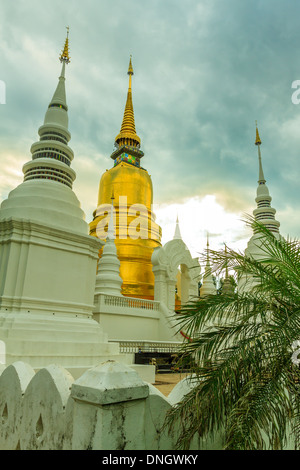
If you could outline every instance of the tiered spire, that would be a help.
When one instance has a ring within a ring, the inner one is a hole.
[[[57,87],[45,115],[44,123],[39,129],[40,140],[31,146],[32,160],[24,165],[23,169],[24,175],[24,181],[36,179],[44,179],[56,181],[66,185],[71,188],[76,176],[75,172],[70,168],[71,162],[74,157],[73,150],[67,145],[71,138],[71,134],[68,130],[68,109],[66,101],[65,80],[65,65],[70,62],[69,53],[69,42],[68,38],[69,32],[69,28],[67,28],[67,36],[63,50],[60,56],[62,67]]]
[[[213,281],[212,272],[210,264],[209,255],[209,236],[207,232],[207,247],[206,254],[207,252],[206,263],[205,271],[204,273],[202,285],[200,289],[200,297],[203,297],[209,295],[215,295],[217,292],[216,288]]]
[[[136,134],[134,113],[132,99],[132,76],[134,75],[131,58],[130,56],[129,68],[128,66],[129,84],[127,98],[123,119],[120,132],[115,140],[116,144],[121,145],[128,145],[136,147],[140,147],[140,139]]]
[[[280,224],[275,218],[276,210],[271,207],[271,201],[272,199],[267,188],[262,165],[261,151],[260,148],[262,142],[261,141],[256,122],[256,137],[255,144],[258,148],[259,170],[259,175],[257,192],[257,196],[255,200],[257,204],[257,208],[253,212],[255,219],[267,227],[271,232],[279,234],[279,229]]]
[[[129,68],[128,66],[129,83],[126,103],[120,132],[115,139],[115,144],[116,150],[112,153],[111,158],[115,161],[115,165],[123,161],[139,167],[140,165],[140,158],[142,158],[144,154],[140,149],[140,137],[136,134],[134,113],[132,99],[132,77],[134,74],[131,57],[130,55]]]

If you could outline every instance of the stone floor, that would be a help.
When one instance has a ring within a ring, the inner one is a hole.
[[[170,373],[162,374],[164,373],[160,373],[155,375],[155,382],[153,385],[162,393],[166,396],[168,396],[177,383],[187,376],[189,374],[183,373]]]

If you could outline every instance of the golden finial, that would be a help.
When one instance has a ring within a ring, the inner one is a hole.
[[[69,26],[66,27],[67,31],[67,36],[65,42],[64,48],[60,56],[60,61],[63,62],[68,63],[70,62],[69,49],[69,42],[68,38],[69,34]]]
[[[255,121],[256,123],[256,138],[255,145],[261,145],[261,141],[258,130],[257,125],[257,121]]]
[[[128,71],[128,75],[132,75],[134,74],[133,70],[132,61],[131,62],[132,55],[130,55],[130,58]]]
[[[133,70],[131,58],[133,56],[130,56],[129,66],[128,70],[129,80],[129,85],[126,104],[122,123],[120,133],[116,136],[115,142],[119,145],[128,145],[136,147],[140,145],[140,138],[136,135],[134,113],[132,99],[131,81],[133,73]]]

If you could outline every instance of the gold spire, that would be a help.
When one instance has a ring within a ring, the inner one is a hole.
[[[133,73],[134,75],[131,59],[131,55],[130,58],[128,71],[129,79],[129,84],[124,114],[120,132],[114,141],[119,145],[128,145],[136,147],[139,147],[140,143],[140,139],[136,133],[135,127],[135,123],[133,106],[132,101],[131,80]]]
[[[132,64],[131,57],[132,57],[130,54],[130,59],[128,71],[128,75],[132,75],[134,74]]]
[[[68,63],[70,62],[69,49],[69,43],[68,39],[69,31],[69,26],[66,27],[67,31],[67,36],[65,42],[64,48],[60,56],[60,61],[63,62]]]
[[[258,130],[257,125],[257,120],[256,122],[256,138],[255,145],[261,145],[261,141]]]

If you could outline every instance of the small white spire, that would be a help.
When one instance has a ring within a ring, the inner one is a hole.
[[[62,64],[61,75],[60,73],[58,84],[52,98],[50,102],[49,107],[50,108],[56,105],[61,105],[66,112],[68,110],[67,101],[66,103],[65,77],[65,62],[63,62]]]
[[[113,203],[114,197],[112,194],[111,201],[112,199],[111,211],[106,240],[101,257],[98,264],[98,272],[96,278],[95,294],[101,294],[99,293],[121,296],[122,279],[120,276],[120,262],[117,255],[117,251],[115,243],[115,230],[113,216]]]
[[[259,178],[258,183],[261,184],[265,184],[266,182],[263,171],[261,155],[260,146],[258,146],[258,150],[259,166]]]
[[[68,39],[69,31],[69,27],[67,27],[67,36],[64,48],[60,57],[60,61],[62,62],[62,66],[61,73],[59,77],[59,81],[51,101],[49,107],[60,105],[67,111],[68,109],[66,101],[65,80],[65,66],[70,62],[69,53],[69,44]]]
[[[44,179],[51,180],[62,183],[72,189],[72,184],[76,177],[75,171],[70,166],[75,154],[67,143],[71,140],[71,135],[68,129],[68,109],[66,101],[65,78],[65,66],[67,62],[63,59],[61,74],[51,101],[47,108],[45,115],[43,124],[38,131],[40,138],[39,142],[34,142],[31,147],[32,161],[24,165],[23,169],[25,182],[34,179]]]
[[[207,244],[206,242],[207,248],[207,257],[206,266],[210,268],[209,253],[209,234],[207,231]]]
[[[204,274],[201,288],[200,289],[200,297],[203,297],[207,295],[214,295],[218,292],[214,284],[211,269],[209,257],[209,235],[207,231],[207,248],[206,265]]]
[[[257,191],[257,195],[256,199],[257,207],[253,212],[253,214],[256,220],[264,224],[271,231],[275,233],[279,233],[279,228],[280,224],[275,218],[276,210],[271,207],[271,203],[272,199],[269,193],[269,190],[266,184],[266,179],[265,179],[263,170],[260,146],[261,146],[261,141],[256,122],[256,139],[255,144],[258,148],[259,172],[258,186]]]
[[[259,167],[259,178],[258,182],[259,184],[263,184],[266,183],[264,176],[262,165],[261,155],[260,146],[262,142],[261,141],[257,125],[257,120],[256,123],[256,136],[255,145],[257,145],[258,149]]]
[[[177,215],[176,224],[175,231],[173,239],[178,239],[182,240],[182,238],[179,225],[178,213]]]

